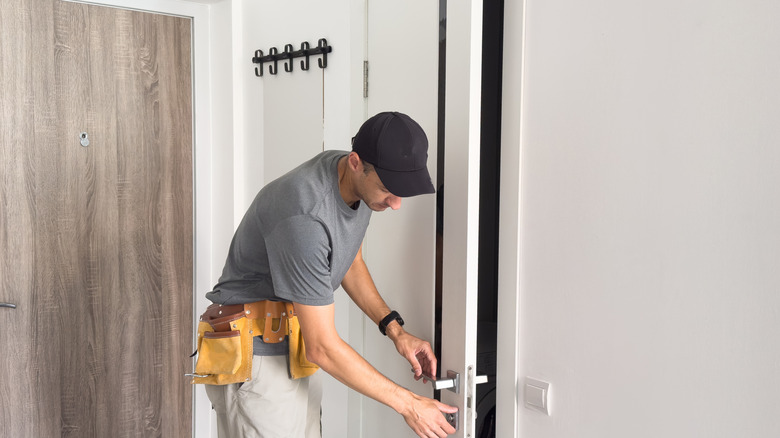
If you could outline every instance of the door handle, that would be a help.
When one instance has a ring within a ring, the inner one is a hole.
[[[457,394],[460,392],[460,375],[454,371],[448,369],[447,374],[447,378],[440,377],[438,378],[423,374],[423,377],[431,382],[434,390],[438,390],[447,389]]]
[[[448,369],[447,374],[447,378],[435,378],[423,373],[423,377],[431,382],[434,390],[438,390],[447,389],[458,394],[460,386],[460,374]],[[489,379],[487,375],[474,376],[474,384],[479,384],[488,383]]]
[[[15,309],[16,307],[16,305],[11,303],[0,303],[0,307],[10,308]]]

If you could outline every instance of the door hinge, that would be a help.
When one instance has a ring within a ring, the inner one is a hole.
[[[368,97],[368,61],[364,59],[363,66],[363,97],[366,98]]]

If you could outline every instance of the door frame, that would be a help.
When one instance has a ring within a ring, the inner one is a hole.
[[[233,133],[232,99],[220,100],[211,96],[231,96],[231,53],[224,54],[225,59],[217,59],[221,53],[215,49],[213,57],[210,49],[215,35],[223,33],[230,34],[229,20],[226,24],[215,19],[214,9],[209,4],[171,0],[61,0],[63,1],[184,17],[192,19],[193,123],[193,227],[195,231],[193,241],[193,334],[200,315],[208,305],[203,292],[209,290],[215,281],[215,266],[221,266],[223,252],[217,250],[224,245],[222,234],[233,231],[233,140],[225,141],[228,132]],[[212,419],[211,405],[204,391],[193,387],[192,434],[193,438],[209,438],[216,429],[216,421]],[[212,135],[220,131],[220,146],[218,152]],[[222,196],[212,196],[217,190]]]
[[[521,219],[522,133],[521,121],[522,111],[523,48],[525,21],[525,0],[504,3],[504,26],[502,92],[501,153],[499,214],[498,311],[497,345],[515,348],[497,348],[497,381],[514,383],[496,385],[496,437],[517,437],[519,432],[519,410],[522,404],[521,382],[518,373],[521,357],[519,320],[521,280],[520,263],[522,255],[522,236],[520,232]]]

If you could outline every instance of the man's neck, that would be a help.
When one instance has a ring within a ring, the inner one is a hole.
[[[351,177],[349,170],[348,155],[340,159],[337,166],[338,172],[338,182],[340,195],[345,203],[352,209],[360,199],[354,192]]]

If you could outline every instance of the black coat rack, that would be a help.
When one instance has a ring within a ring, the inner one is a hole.
[[[317,47],[310,47],[309,42],[302,42],[299,50],[293,50],[292,44],[286,44],[283,52],[280,53],[276,47],[270,47],[268,56],[261,50],[256,50],[251,62],[258,64],[255,68],[255,72],[256,76],[263,76],[263,63],[270,63],[269,68],[269,72],[273,75],[278,74],[278,61],[284,61],[284,70],[291,73],[293,69],[293,64],[292,59],[300,57],[306,57],[300,63],[302,71],[309,70],[310,64],[310,56],[317,55],[323,55],[318,61],[319,68],[323,69],[327,67],[327,54],[332,52],[332,47],[328,45],[326,39],[323,38],[318,41]]]

